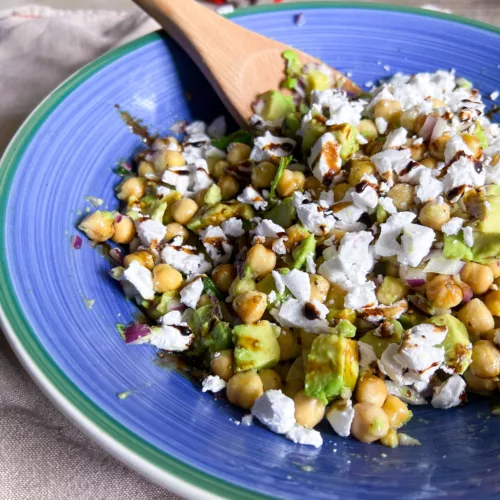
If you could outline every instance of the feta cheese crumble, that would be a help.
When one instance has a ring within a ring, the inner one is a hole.
[[[202,382],[202,392],[206,392],[209,391],[215,393],[219,392],[226,388],[227,384],[223,379],[216,375],[208,375]]]
[[[295,406],[293,400],[282,393],[281,390],[268,390],[256,400],[251,410],[252,415],[272,431],[278,434],[285,434],[292,430],[296,424],[295,415]]]
[[[433,407],[441,409],[448,409],[460,405],[466,401],[466,397],[465,393],[466,385],[465,381],[458,375],[453,375],[441,385],[435,387],[434,390],[431,403]]]

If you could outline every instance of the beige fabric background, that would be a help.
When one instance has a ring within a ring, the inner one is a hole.
[[[178,497],[156,486],[121,464],[96,445],[65,419],[38,389],[21,367],[0,331],[0,500],[73,500],[174,499]],[[57,12],[38,7],[22,8],[23,0],[0,0],[0,153],[24,118],[48,92],[71,73],[100,54],[129,40],[155,29],[156,25],[135,8],[129,0],[38,0],[42,5],[75,10]],[[450,9],[455,13],[500,25],[500,0],[434,0],[433,4],[443,9]],[[405,0],[406,5],[421,6],[424,2],[417,0]],[[106,13],[95,9],[107,9]]]

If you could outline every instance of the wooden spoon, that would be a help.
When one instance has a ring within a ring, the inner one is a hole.
[[[189,55],[202,71],[230,112],[240,125],[245,126],[252,113],[251,106],[257,95],[271,89],[277,89],[284,76],[284,62],[281,55],[288,46],[243,28],[193,0],[133,0],[137,4],[156,20],[170,36],[174,38]],[[340,72],[333,69],[334,75],[346,91],[357,93],[361,90]],[[317,61],[317,59],[305,53],[297,51],[303,63]]]

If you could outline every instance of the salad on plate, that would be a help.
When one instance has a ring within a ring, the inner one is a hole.
[[[413,416],[408,406],[429,404],[441,410],[466,404],[468,391],[490,396],[497,389],[500,373],[500,252],[500,127],[489,120],[480,92],[452,71],[406,75],[398,74],[367,92],[351,96],[339,87],[328,67],[322,63],[302,65],[293,50],[285,51],[286,73],[281,91],[271,90],[255,98],[250,129],[227,133],[224,116],[209,124],[176,122],[171,136],[146,138],[147,147],[131,163],[122,163],[117,172],[124,177],[115,190],[120,206],[116,212],[97,210],[80,221],[79,227],[94,243],[115,242],[109,253],[116,263],[109,273],[144,313],[148,321],[118,326],[126,344],[150,344],[161,350],[176,353],[202,373],[201,391],[224,394],[231,403],[248,411],[241,423],[250,425],[254,417],[271,430],[297,443],[321,447],[322,435],[314,428],[325,418],[335,434],[393,447],[420,443],[400,430]]]

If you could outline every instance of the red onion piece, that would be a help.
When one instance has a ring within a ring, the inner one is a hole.
[[[117,214],[115,217],[115,222],[117,223],[121,222],[121,221],[123,217],[121,214]]]
[[[418,133],[418,135],[424,139],[424,140],[428,140],[431,136],[435,125],[437,121],[438,117],[432,115],[428,115],[426,119],[423,126],[422,127]]]
[[[413,279],[409,278],[411,279],[406,279],[407,284],[412,288],[417,288],[422,286],[425,285],[426,281],[425,279]]]
[[[462,302],[464,303],[468,303],[473,297],[473,291],[471,287],[465,283],[461,283],[460,285],[462,290],[463,295]]]
[[[448,127],[447,121],[440,117],[438,117],[435,124],[430,137],[430,143],[432,143],[446,131],[447,131]]]
[[[426,281],[426,272],[420,269],[416,268],[401,266],[400,269],[400,278],[404,280],[412,288],[417,288],[424,285]]]
[[[117,247],[110,249],[109,254],[110,257],[119,264],[121,265],[123,262],[123,256],[121,250]]]
[[[81,237],[77,235],[73,236],[72,236],[70,240],[71,247],[76,250],[77,250],[81,249],[83,241]]]
[[[146,343],[149,339],[152,332],[150,326],[143,324],[133,324],[125,329],[124,334],[125,342],[128,344],[139,344]]]

